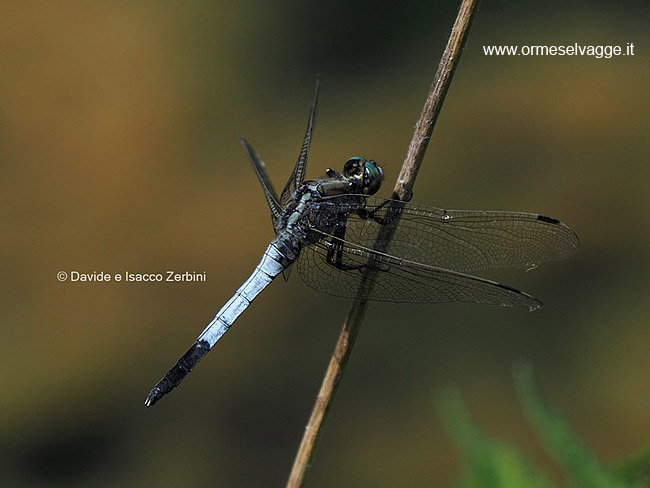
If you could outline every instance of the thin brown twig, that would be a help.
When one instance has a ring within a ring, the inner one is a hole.
[[[412,193],[412,189],[445,97],[464,46],[467,35],[476,10],[478,0],[463,0],[421,114],[416,126],[407,154],[393,192],[393,198],[408,202]],[[346,364],[363,321],[368,304],[367,300],[357,299],[353,303],[345,321],[313,408],[289,477],[287,488],[298,488],[303,486],[307,471],[311,464],[317,443],[323,428],[324,421],[344,371]],[[394,232],[395,226],[385,226],[386,230],[382,237],[387,243]],[[371,287],[372,271],[365,278]]]

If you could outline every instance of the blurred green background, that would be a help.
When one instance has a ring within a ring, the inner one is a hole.
[[[457,10],[457,2],[375,2],[101,2],[4,2],[0,22],[0,205],[2,273],[0,300],[0,485],[13,487],[66,486],[283,486],[349,302],[310,290],[297,276],[274,283],[179,389],[150,410],[142,402],[152,386],[189,346],[208,321],[252,271],[272,235],[267,206],[237,137],[246,136],[264,158],[276,186],[281,188],[294,163],[302,139],[316,73],[322,73],[321,103],[308,175],[314,177],[358,154],[384,164],[389,195]],[[486,274],[539,297],[547,306],[536,312],[475,305],[372,305],[333,407],[307,485],[315,487],[451,486],[458,477],[459,461],[434,409],[435,392],[449,383],[458,386],[475,418],[490,434],[519,445],[543,466],[549,464],[522,415],[511,377],[511,363],[524,357],[534,365],[541,390],[603,460],[615,460],[637,450],[650,440],[649,166],[648,2],[482,2],[416,185],[414,202],[452,208],[534,211],[560,218],[576,230],[583,246],[577,256],[527,273],[514,271]],[[481,45],[636,44],[635,57],[485,57]],[[207,272],[207,283],[59,283],[57,271],[162,272],[166,270]]]

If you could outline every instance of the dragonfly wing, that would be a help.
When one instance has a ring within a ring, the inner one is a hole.
[[[306,170],[308,159],[308,154],[313,132],[319,93],[320,85],[320,76],[316,81],[316,85],[314,97],[312,101],[307,127],[300,153],[294,169],[281,194],[280,201],[283,208],[289,202],[296,189],[302,184],[305,178]]]
[[[541,263],[565,258],[575,253],[580,245],[576,233],[559,220],[539,214],[515,212],[450,210],[402,203],[398,204],[399,219],[391,241],[376,243],[381,229],[391,218],[389,207],[392,201],[367,196],[365,207],[337,203],[337,198],[328,199],[327,204],[335,206],[343,213],[350,212],[346,225],[345,240],[362,247],[382,249],[388,254],[430,266],[462,272],[501,268],[533,268]]]
[[[402,259],[355,245],[329,235],[321,241],[302,250],[297,265],[300,276],[309,286],[328,294],[341,297],[366,299],[391,302],[423,303],[472,302],[515,307],[525,307],[531,310],[541,307],[542,303],[533,297],[515,289],[496,282]],[[369,261],[373,269],[370,286],[364,277]],[[333,260],[338,263],[335,267]]]
[[[240,141],[246,150],[252,165],[259,180],[263,188],[264,193],[271,212],[272,221],[275,229],[277,222],[281,215],[282,208],[280,206],[278,196],[268,175],[265,165],[253,147],[248,142],[243,136]]]

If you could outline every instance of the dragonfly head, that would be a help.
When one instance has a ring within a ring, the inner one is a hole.
[[[358,157],[353,157],[344,164],[343,175],[355,184],[360,192],[367,195],[372,195],[376,193],[380,187],[384,177],[383,171],[379,165],[374,161]]]

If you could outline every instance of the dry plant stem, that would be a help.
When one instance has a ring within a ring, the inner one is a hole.
[[[408,201],[436,121],[464,46],[467,34],[477,7],[477,0],[463,0],[457,17],[418,122],[392,196],[399,200]],[[287,488],[297,488],[302,487],[324,424],[325,419],[366,312],[368,301],[358,299],[353,302],[336,345],[306,428],[288,480]],[[395,226],[386,226],[386,233],[381,237],[392,236]]]

